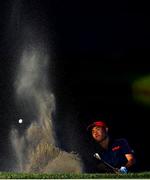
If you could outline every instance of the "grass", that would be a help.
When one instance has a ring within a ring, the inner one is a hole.
[[[0,172],[0,179],[113,179],[145,179],[145,178],[149,179],[150,177],[150,172],[135,173],[121,174],[117,175],[119,174],[89,174],[85,173],[81,174],[61,173],[55,174],[35,173],[20,173],[4,172]]]

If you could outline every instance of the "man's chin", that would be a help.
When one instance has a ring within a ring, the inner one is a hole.
[[[104,141],[107,137],[106,135],[104,138],[98,138],[98,137],[94,140],[99,143],[100,143]]]
[[[98,138],[94,140],[97,142],[101,142],[103,140],[99,138]]]

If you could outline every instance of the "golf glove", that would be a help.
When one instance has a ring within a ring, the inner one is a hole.
[[[126,167],[122,166],[119,170],[119,172],[123,174],[127,174],[128,171]]]

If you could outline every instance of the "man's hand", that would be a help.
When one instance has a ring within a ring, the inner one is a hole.
[[[118,171],[122,174],[127,174],[128,171],[126,167],[122,166],[121,167]]]

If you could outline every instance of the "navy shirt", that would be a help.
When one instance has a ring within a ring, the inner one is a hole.
[[[94,157],[94,154],[97,153],[100,155],[101,159],[102,159],[111,165],[116,168],[120,168],[120,167],[125,165],[127,162],[127,158],[126,160],[125,154],[133,154],[133,151],[129,145],[126,139],[116,139],[114,140],[110,140],[109,146],[107,150],[102,148],[101,148],[99,144],[95,144],[95,146],[90,156],[91,156],[91,162],[90,162],[92,167],[95,172],[110,172],[112,171],[111,168],[109,168],[102,162]]]

